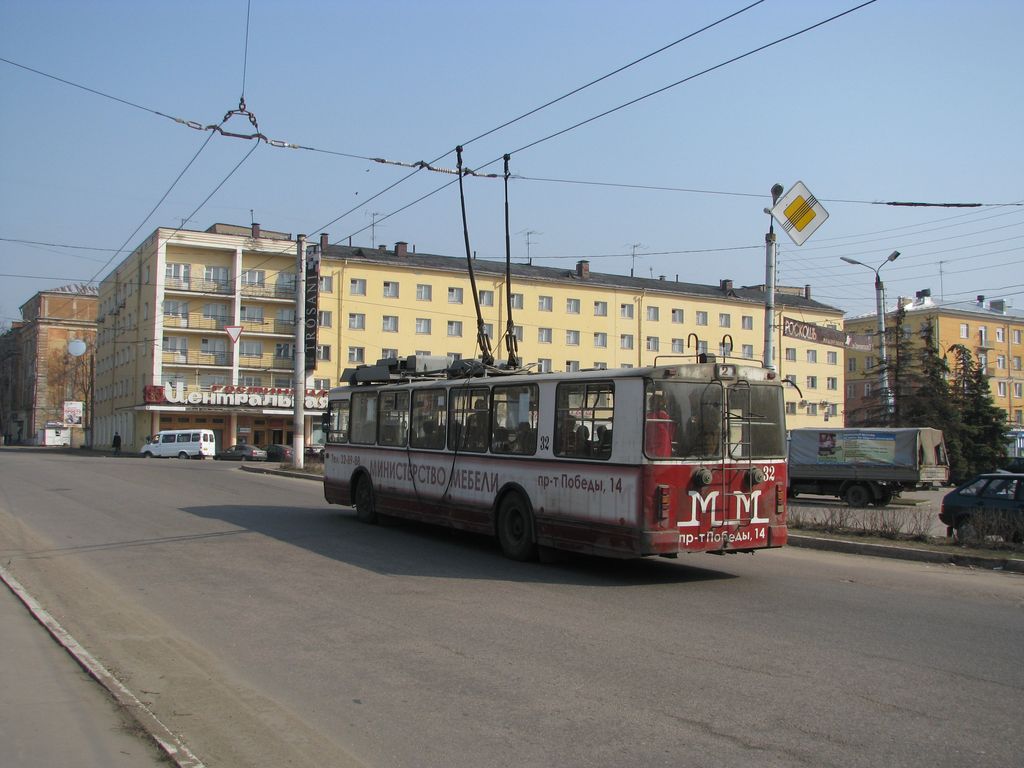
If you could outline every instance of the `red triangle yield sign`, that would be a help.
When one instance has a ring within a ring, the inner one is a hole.
[[[225,326],[224,329],[227,333],[231,339],[232,343],[237,343],[238,339],[240,335],[243,330],[243,326]]]

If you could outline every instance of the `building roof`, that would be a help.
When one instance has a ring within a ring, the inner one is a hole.
[[[896,306],[902,305],[907,313],[932,312],[943,314],[953,314],[985,318],[1004,318],[1009,321],[1024,322],[1024,310],[1016,309],[1003,299],[991,299],[979,294],[974,301],[936,301],[928,290],[918,291],[914,298],[898,297]],[[877,317],[875,311],[849,318],[848,321],[857,321]],[[886,310],[886,315],[896,311],[896,307]]]
[[[587,269],[586,276],[581,276],[581,270],[513,263],[511,269],[514,283],[516,279],[564,284],[576,282],[582,285],[601,286],[612,289],[655,292],[690,297],[714,299],[729,299],[763,306],[765,299],[764,286],[732,287],[732,281],[723,280],[718,286],[684,282],[662,278],[647,278],[595,272]],[[390,250],[338,245],[329,245],[323,257],[328,260],[359,260],[374,264],[411,266],[462,273],[466,271],[466,258],[409,252],[401,256]],[[806,297],[804,288],[797,293],[785,288],[776,288],[775,307],[841,314],[842,310]],[[504,275],[506,267],[504,261],[474,259],[473,266],[476,273],[488,275]]]

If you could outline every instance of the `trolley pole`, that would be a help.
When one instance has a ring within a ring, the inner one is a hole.
[[[295,336],[293,390],[293,463],[296,468],[300,469],[304,468],[304,431],[305,413],[304,409],[305,391],[305,256],[306,238],[305,234],[298,234],[297,239],[296,275]]]

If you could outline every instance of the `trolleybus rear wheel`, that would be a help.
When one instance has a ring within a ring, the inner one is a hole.
[[[372,524],[377,522],[377,514],[375,509],[373,488],[371,480],[367,477],[362,477],[357,483],[354,495],[354,506],[356,511],[357,519],[362,522]]]
[[[504,554],[511,559],[522,561],[536,559],[537,549],[533,536],[533,523],[532,516],[526,503],[519,494],[513,493],[506,496],[500,504],[498,509],[497,532],[499,543]]]

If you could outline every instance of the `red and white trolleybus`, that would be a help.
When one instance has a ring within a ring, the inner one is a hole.
[[[330,390],[323,486],[327,502],[354,506],[359,519],[373,523],[379,514],[414,519],[496,536],[505,555],[515,559],[532,559],[540,546],[614,557],[675,556],[681,552],[735,553],[782,546],[786,541],[786,446],[782,383],[770,369],[701,357],[652,367],[560,373],[512,373],[483,369],[472,375],[422,371],[431,365],[415,357],[385,360],[347,372],[348,384]]]

